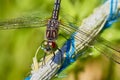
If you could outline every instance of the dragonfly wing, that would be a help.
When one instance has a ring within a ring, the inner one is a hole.
[[[95,49],[102,53],[107,57],[119,64],[120,64],[120,48],[118,48],[118,47],[114,45],[110,42],[101,37],[98,37],[95,41],[96,44],[94,46]]]
[[[70,35],[77,31],[78,32],[82,34],[83,34],[86,33],[80,30],[77,29],[79,28],[74,25],[70,23],[71,24],[61,23],[60,24],[60,30],[64,31],[65,33]],[[87,34],[85,34],[85,35],[86,35]]]
[[[65,24],[62,24],[62,23],[60,24],[60,29],[65,32],[65,33],[69,35],[69,38],[71,35],[75,33],[80,33],[80,35],[76,35],[74,36],[77,41],[80,41],[88,44],[89,42],[85,40],[89,38],[93,38],[94,36],[91,35],[90,33],[88,34],[87,32],[83,31],[82,30],[78,29],[78,27],[75,26],[76,25],[70,24],[70,26]],[[81,36],[80,36],[81,35]]]
[[[80,33],[85,36],[92,39],[96,39],[94,40],[92,40],[95,45],[94,44],[95,49],[102,53],[106,56],[111,59],[117,63],[119,63],[120,65],[120,49],[119,51],[120,48],[118,48],[115,46],[110,42],[99,36],[97,36],[97,38],[92,37],[91,35],[86,33],[82,31],[77,29],[77,28],[69,26],[61,25],[63,26],[60,26],[62,30],[71,35],[72,34],[76,31],[79,33]],[[89,40],[86,41],[85,37],[79,36],[75,36],[76,39],[83,42],[91,45],[92,44],[87,41]]]
[[[74,27],[76,26],[71,23],[67,23],[63,22],[65,23],[61,22],[60,23],[60,29],[68,34],[71,34],[77,30],[77,27]]]
[[[5,21],[1,21],[0,24],[0,29],[13,29],[26,28],[33,28],[42,27],[46,26],[47,22],[47,20],[40,20],[39,17],[22,17],[20,18],[12,19]]]

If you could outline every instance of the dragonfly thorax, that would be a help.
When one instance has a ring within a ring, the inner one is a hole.
[[[59,27],[59,21],[54,19],[50,19],[48,22],[47,28],[46,31],[46,36],[47,40],[52,40],[52,41],[57,39]]]

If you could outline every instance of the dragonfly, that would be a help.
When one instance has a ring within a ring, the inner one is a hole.
[[[63,31],[70,36],[72,34],[77,31],[77,33],[79,33],[87,37],[92,38],[94,38],[91,35],[86,32],[82,31],[83,30],[78,30],[78,28],[70,25],[62,22],[62,21],[59,20],[59,16],[61,0],[55,0],[54,7],[51,18],[49,19],[42,20],[38,17],[31,17],[33,16],[25,17],[26,16],[17,18],[4,21],[0,21],[0,29],[5,29],[3,30],[12,29],[29,28],[37,28],[46,26],[45,39],[41,44],[40,48],[45,51],[44,59],[47,53],[48,54],[53,53],[55,56],[55,51],[57,50],[61,51],[58,46],[56,42],[57,39],[59,35],[59,30],[62,30]],[[93,45],[95,49],[102,53],[110,59],[114,61],[115,62],[120,64],[120,50],[110,42],[99,36],[100,37],[95,37],[93,41],[94,44],[100,44],[98,45]],[[77,36],[74,38],[79,41],[85,42],[87,44],[89,44],[89,42],[85,40],[85,38]],[[84,45],[86,44],[82,44]]]

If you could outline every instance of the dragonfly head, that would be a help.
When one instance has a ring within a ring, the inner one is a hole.
[[[42,48],[43,48],[45,52],[49,54],[50,53],[54,52],[57,48],[57,46],[56,42],[52,41],[44,41]]]

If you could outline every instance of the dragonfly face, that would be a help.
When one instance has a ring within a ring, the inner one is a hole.
[[[57,47],[57,46],[56,42],[52,41],[44,41],[44,42],[41,47],[44,49],[45,53],[49,54],[55,51],[56,51]]]

